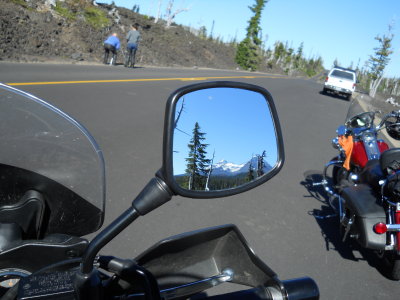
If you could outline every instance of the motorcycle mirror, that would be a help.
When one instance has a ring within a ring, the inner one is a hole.
[[[224,197],[246,191],[265,182],[277,174],[283,165],[284,157],[283,142],[278,118],[271,94],[263,88],[253,85],[235,82],[209,82],[184,87],[172,95],[168,101],[167,107],[164,140],[164,153],[163,174],[168,185],[175,194],[195,198],[201,198]]]

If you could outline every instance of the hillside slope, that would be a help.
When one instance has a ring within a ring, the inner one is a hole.
[[[151,20],[128,9],[107,5],[103,5],[91,8],[103,11],[109,21],[108,26],[101,28],[90,25],[81,12],[85,9],[81,7],[75,7],[73,18],[60,10],[56,11],[55,6],[48,4],[57,1],[47,0],[0,0],[0,60],[15,61],[38,61],[42,62],[55,61],[73,61],[97,63],[101,63],[103,54],[102,41],[112,32],[117,32],[121,39],[123,49],[125,49],[125,37],[130,24],[139,23],[142,39],[137,56],[137,65],[204,67],[233,69],[237,67],[234,61],[235,51],[234,47],[206,39],[202,39],[180,26],[173,26],[167,29],[161,24],[156,24]],[[117,63],[123,63],[123,53],[120,51]],[[58,2],[66,5],[68,1]],[[76,4],[79,0],[70,0]],[[86,2],[80,0],[80,4]]]

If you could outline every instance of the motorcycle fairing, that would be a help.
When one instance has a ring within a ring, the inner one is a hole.
[[[382,206],[377,203],[377,198],[372,188],[365,184],[359,184],[359,185],[347,187],[343,189],[342,196],[345,204],[345,208],[349,209],[351,214],[355,215],[354,223],[351,228],[351,233],[356,236],[359,243],[366,248],[380,250],[385,250],[386,242],[386,235],[379,235],[374,232],[373,229],[374,224],[381,222],[386,223],[386,215]]]
[[[17,241],[0,253],[0,261],[1,271],[9,269],[18,269],[26,272],[31,273],[51,264],[69,259],[72,257],[80,257],[84,252],[88,244],[88,241],[84,239],[61,234],[51,234],[40,240],[25,240],[21,242]]]
[[[34,190],[41,193],[46,202],[45,220],[49,220],[49,224],[42,224],[44,234],[57,233],[76,235],[81,236],[95,231],[101,226],[104,216],[105,194],[105,171],[102,153],[94,139],[90,134],[81,124],[60,110],[48,103],[34,96],[22,91],[0,83],[0,206],[15,205],[28,190]]]
[[[345,120],[345,123],[347,127],[355,128],[370,127],[373,123],[375,115],[373,107],[369,105],[365,106],[361,106],[358,101],[352,101],[350,104]]]
[[[45,200],[46,209],[43,218],[43,225],[38,232],[39,236],[43,236],[54,233],[60,233],[78,236],[82,236],[90,233],[101,227],[103,216],[103,211],[64,186],[42,175],[23,169],[7,165],[0,164],[0,202],[2,207],[6,208],[19,202],[24,196],[27,191],[35,191],[41,195]],[[24,220],[28,217],[26,215],[14,219],[21,227],[25,233],[28,233],[22,223],[16,221],[20,219]],[[0,213],[0,223],[9,223],[9,217],[3,217]],[[63,199],[68,199],[68,201],[63,201]],[[31,233],[30,238],[34,238]]]
[[[156,278],[161,289],[187,284],[196,281],[215,276],[222,273],[226,268],[232,270],[234,274],[233,279],[229,282],[255,287],[262,285],[275,280],[276,274],[258,258],[249,246],[241,233],[235,225],[225,225],[221,226],[208,228],[182,234],[165,239],[159,242],[136,258],[138,264],[144,267],[152,273]]]
[[[21,198],[21,200],[13,205],[0,206],[0,229],[6,224],[18,224],[20,230],[16,230],[12,235],[22,237],[22,232],[25,238],[39,239],[42,231],[42,226],[45,208],[45,201],[40,193],[34,190],[28,190]],[[0,249],[2,250],[7,247],[7,237],[0,240]]]

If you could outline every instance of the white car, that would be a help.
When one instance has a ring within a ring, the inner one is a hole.
[[[329,92],[334,93],[339,95],[343,95],[349,100],[351,99],[352,95],[355,90],[357,82],[356,75],[356,71],[339,67],[334,67],[328,74],[325,80],[324,86],[322,92],[325,94]]]

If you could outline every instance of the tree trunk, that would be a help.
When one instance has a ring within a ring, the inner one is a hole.
[[[154,23],[157,23],[160,18],[161,12],[161,8],[162,0],[159,0],[158,7],[158,9],[156,17],[154,21]]]
[[[399,81],[397,81],[399,80],[395,81],[394,87],[392,91],[392,95],[397,96],[397,92],[398,86]]]
[[[383,78],[383,75],[382,75],[371,83],[371,87],[369,92],[369,96],[373,98],[375,97],[377,90]]]
[[[177,15],[182,12],[187,11],[189,10],[185,8],[179,9],[178,9],[173,13],[172,14],[172,9],[173,1],[171,0],[169,4],[168,3],[167,14],[167,22],[166,26],[167,28],[171,26],[172,23],[176,16]]]

